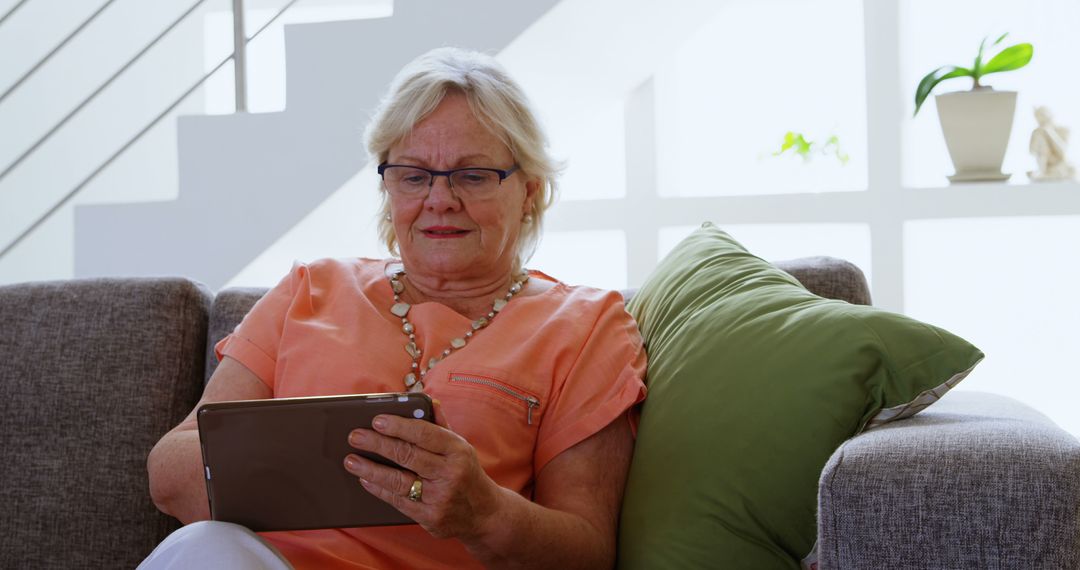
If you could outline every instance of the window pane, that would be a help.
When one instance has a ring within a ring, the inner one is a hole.
[[[866,188],[866,110],[862,6],[860,0],[819,0],[807,2],[783,1],[726,3],[716,16],[693,31],[667,67],[656,75],[657,127],[659,147],[659,193],[666,196],[689,196],[781,193],[815,191],[862,190]],[[813,153],[808,163],[793,155],[774,157],[788,131],[801,133],[819,146],[834,134],[850,160],[843,166],[836,156]]]
[[[858,266],[870,281],[871,256],[869,226],[865,224],[731,224],[721,227],[752,253],[768,261],[777,261],[816,256],[829,256],[844,259]],[[661,259],[665,256],[683,239],[699,226],[663,227],[659,233],[659,255]]]
[[[946,176],[954,173],[939,123],[933,96],[927,99],[918,116],[913,119],[915,88],[922,77],[942,65],[970,66],[984,37],[990,37],[990,43],[1000,34],[1010,32],[1003,45],[1025,42],[1034,44],[1034,57],[1024,69],[989,76],[982,81],[997,90],[1018,90],[1015,120],[1002,171],[1013,175],[1012,183],[1027,182],[1026,171],[1035,169],[1035,161],[1028,151],[1030,135],[1037,124],[1032,111],[1035,106],[1046,106],[1053,112],[1056,124],[1071,127],[1075,134],[1080,125],[1080,76],[1067,70],[1076,70],[1076,30],[1080,28],[1080,4],[1074,0],[1034,0],[1030,2],[1010,2],[1002,0],[957,0],[946,2],[931,0],[913,0],[900,3],[901,77],[905,107],[903,124],[903,183],[910,187],[931,187],[948,184]],[[970,78],[957,78],[942,83],[933,93],[968,90],[972,84]],[[1072,154],[1076,163],[1076,137],[1074,133]]]
[[[568,284],[578,284],[607,289],[626,289],[627,283],[626,237],[622,230],[598,231],[550,231],[546,232],[538,250],[526,267],[540,270]]]
[[[1080,297],[1076,295],[1080,269],[1075,262],[1080,236],[1080,217],[1064,217],[918,221],[905,224],[905,305],[907,314],[945,328],[971,341],[988,356],[959,387],[1001,393],[1033,405],[1075,436],[1080,434],[1080,418],[1074,406],[1080,399],[1074,356],[1080,337],[1076,327],[1080,320]]]
[[[626,194],[626,175],[623,106],[622,101],[606,101],[589,109],[583,113],[571,116],[561,115],[544,116],[551,143],[551,153],[556,159],[564,161],[566,168],[559,180],[560,188],[560,201],[566,201],[623,198]]]

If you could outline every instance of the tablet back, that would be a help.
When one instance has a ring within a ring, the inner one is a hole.
[[[373,417],[382,413],[433,420],[431,401],[425,394],[372,394],[363,395],[276,399],[211,403],[201,406],[197,414],[212,519],[237,523],[256,531],[298,530],[383,525],[409,524],[413,521],[386,503],[365,491],[356,478],[342,467],[346,454],[359,453],[346,442],[349,432],[356,428],[370,428]],[[382,463],[394,465],[381,457],[362,453]]]

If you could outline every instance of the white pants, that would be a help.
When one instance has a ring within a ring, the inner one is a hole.
[[[193,569],[210,569],[215,568],[245,570],[292,570],[292,566],[272,545],[244,526],[231,523],[215,521],[201,521],[184,526],[167,537],[139,566],[138,570]]]

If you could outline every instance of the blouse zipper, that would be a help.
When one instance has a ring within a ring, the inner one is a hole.
[[[530,395],[520,393],[500,383],[485,379],[454,374],[450,378],[451,382],[462,382],[482,385],[496,389],[502,392],[525,402],[527,406],[527,424],[532,425],[533,410],[541,405],[539,399]]]

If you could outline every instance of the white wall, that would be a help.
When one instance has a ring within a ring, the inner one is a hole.
[[[1080,238],[1080,184],[945,186],[944,176],[951,173],[932,112],[910,119],[912,84],[929,69],[965,56],[972,37],[1011,30],[1013,41],[1034,41],[1037,55],[1029,69],[1001,78],[1001,85],[1023,88],[1023,103],[1049,103],[1063,123],[1080,129],[1080,79],[1065,70],[1080,14],[1070,0],[1041,0],[1018,7],[1006,2],[864,0],[681,1],[663,4],[609,0],[564,0],[518,34],[497,55],[529,91],[551,135],[554,153],[567,161],[562,201],[552,212],[547,236],[532,264],[570,282],[617,288],[637,285],[680,235],[706,218],[722,223],[756,252],[773,259],[825,253],[853,260],[870,276],[876,303],[952,329],[982,347],[989,357],[961,386],[1004,393],[1042,409],[1067,429],[1080,435],[1080,420],[1070,409],[1080,394],[1067,356],[1080,337],[1074,328],[1080,305],[1068,288],[1080,278],[1074,263]],[[233,268],[227,285],[268,285],[277,281],[294,259],[383,254],[374,237],[375,175],[361,160],[329,197],[285,227]],[[107,105],[50,158],[29,163],[0,184],[0,239],[9,239],[125,136],[121,122],[132,102]],[[175,119],[155,130],[154,141],[134,150],[96,182],[81,201],[167,200],[176,196]],[[56,75],[0,106],[0,133],[0,153],[8,157],[63,108],[69,92],[86,91],[85,63],[58,61]],[[196,76],[230,44],[207,31],[227,27],[221,1],[178,39],[173,59],[151,68],[136,88],[138,102],[157,101],[153,86]],[[0,264],[0,282],[72,276],[72,215],[66,210]],[[291,72],[277,61],[290,32],[278,30],[252,56],[253,110],[268,112],[290,109],[285,86]],[[769,155],[789,128],[817,137],[837,133],[851,157],[845,166],[826,156],[803,161]],[[28,62],[56,42],[35,37],[47,25],[27,14],[21,28],[0,27],[0,49],[22,44]],[[233,96],[224,76],[196,98],[186,112],[226,112]],[[1021,108],[1006,168],[1015,172],[1031,167],[1021,145],[1032,124]],[[373,56],[345,51],[317,63],[363,74]],[[115,61],[106,49],[125,35],[117,33],[84,46],[87,62]],[[177,267],[198,265],[209,253],[202,247],[175,251]],[[91,9],[90,3],[36,0],[27,6],[68,6],[66,18]],[[6,58],[0,64],[0,86],[16,76],[21,64]],[[178,11],[180,2],[157,2],[152,12]],[[372,3],[372,14],[385,16],[385,4]],[[259,208],[283,207],[269,198]],[[327,113],[357,114],[353,107]],[[273,9],[268,0],[255,9]]]
[[[624,2],[577,2],[565,0],[498,55],[530,92],[551,134],[555,153],[568,161],[561,204],[552,211],[547,235],[532,264],[568,281],[617,288],[638,285],[654,262],[705,217],[720,222],[757,253],[773,260],[825,253],[855,261],[873,283],[876,302],[955,331],[981,347],[989,356],[960,388],[1007,393],[1045,412],[1071,432],[1080,434],[1080,422],[1070,410],[1078,395],[1065,346],[1080,340],[1073,326],[1080,304],[1065,290],[1080,277],[1068,259],[1076,255],[1078,217],[1045,217],[1057,211],[1080,213],[1080,185],[1003,188],[943,187],[950,170],[932,115],[911,120],[908,104],[916,77],[911,62],[933,51],[890,15],[901,11],[896,3],[879,4],[868,14],[857,1],[680,3],[663,12],[635,9]],[[379,253],[370,219],[352,215],[374,205],[375,176],[366,170],[234,279],[235,284],[271,284],[293,258]],[[845,166],[826,156],[809,162],[770,155],[786,129],[839,133],[851,158]],[[1034,91],[1048,89],[1062,79],[1035,65],[1017,78]],[[894,78],[895,91],[884,103],[864,68]],[[902,43],[885,44],[891,33],[863,35],[862,22],[894,21],[891,35]],[[1018,171],[1029,157],[1015,147],[1029,126],[1019,117],[1010,158]],[[755,57],[730,63],[722,54],[737,47]],[[876,163],[870,159],[871,128],[882,141]],[[784,74],[756,74],[758,69],[785,69]],[[1056,36],[1040,43],[1052,46],[1068,38]],[[876,105],[868,108],[865,100],[876,90]],[[814,33],[799,34],[815,18]],[[1051,292],[1047,295],[1025,292],[1025,287]],[[1075,110],[1059,104],[1062,118]],[[925,149],[941,148],[931,161]],[[776,23],[778,10],[792,17]],[[810,194],[769,196],[799,190]],[[925,189],[907,188],[918,179]]]

